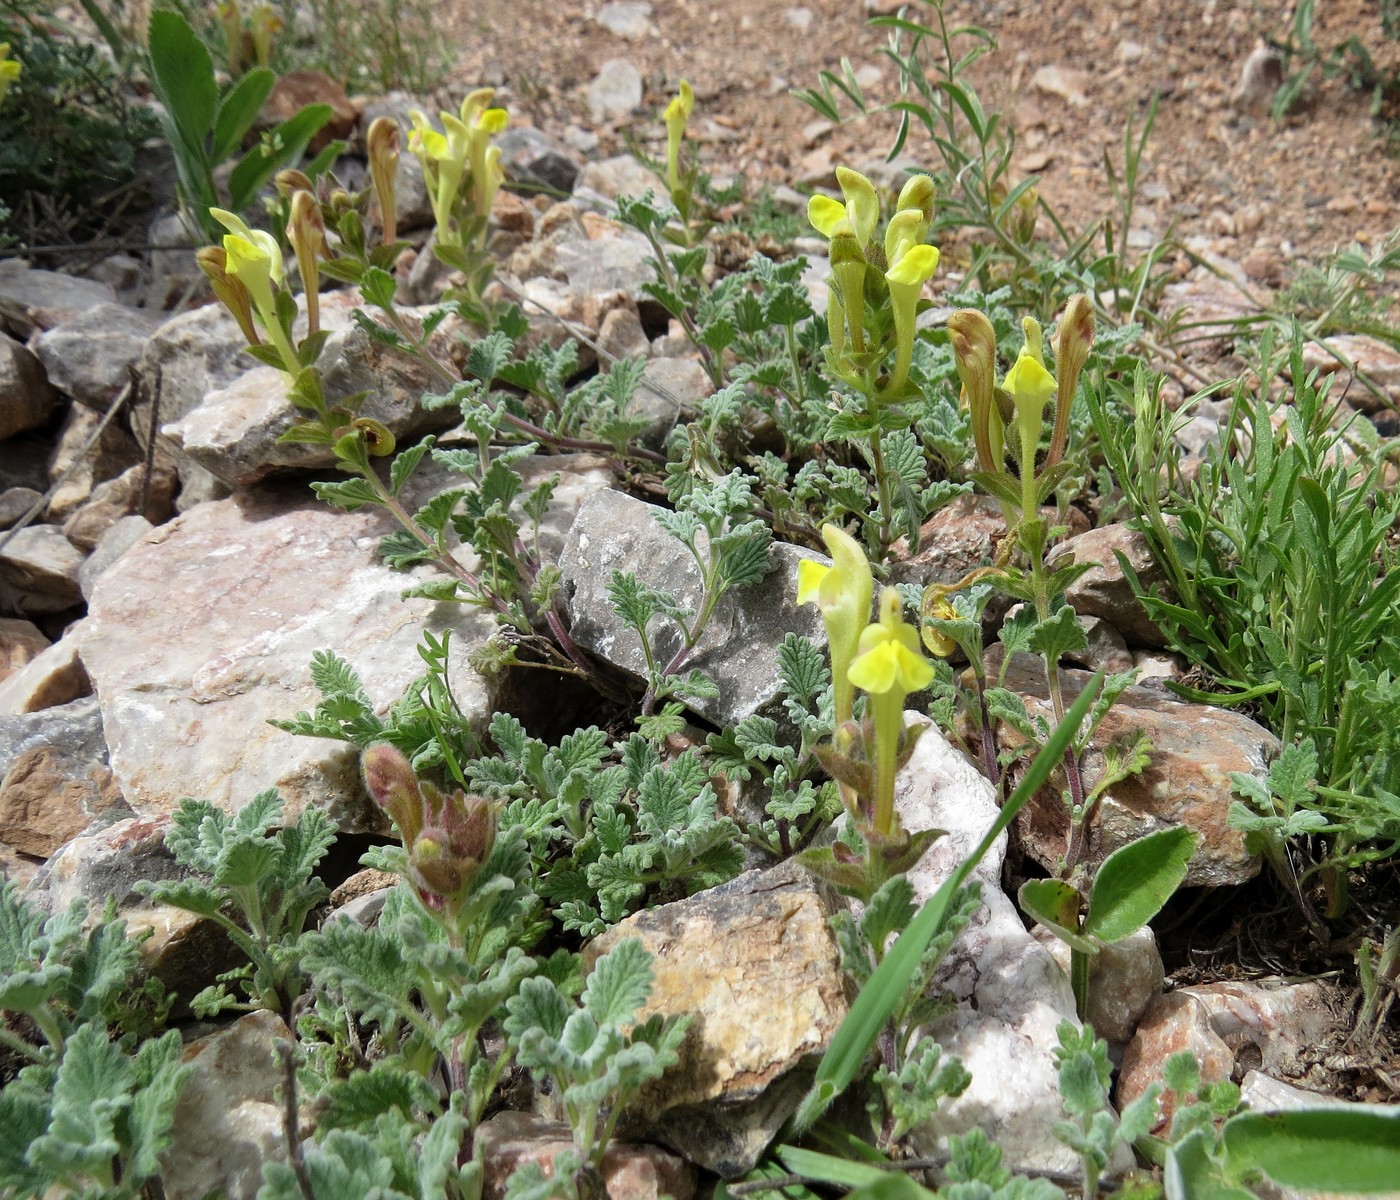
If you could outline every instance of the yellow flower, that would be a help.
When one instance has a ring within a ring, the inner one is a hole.
[[[896,339],[896,361],[884,391],[887,396],[896,398],[905,385],[912,360],[918,299],[925,283],[933,276],[939,261],[938,248],[916,242],[922,220],[918,209],[907,209],[898,213],[890,222],[886,237],[887,254],[890,264],[885,276],[890,296]]]
[[[0,102],[2,102],[10,87],[21,75],[23,68],[22,61],[9,59],[10,43],[0,43]]]
[[[831,239],[842,220],[848,220],[858,243],[863,250],[867,247],[879,221],[880,207],[879,199],[872,183],[862,174],[843,166],[836,169],[837,179],[845,198],[844,204],[826,196],[816,195],[810,198],[808,206],[809,222],[825,236]]]
[[[838,726],[852,718],[854,691],[847,672],[856,655],[862,629],[869,620],[873,590],[873,575],[864,551],[856,541],[837,526],[829,523],[823,526],[822,535],[833,560],[831,567],[808,559],[798,565],[798,603],[816,602],[821,612],[827,632],[831,659],[836,722]]]
[[[918,632],[903,619],[901,597],[896,589],[886,587],[881,593],[879,621],[868,625],[859,638],[859,656],[851,664],[848,677],[855,686],[874,696],[897,692],[901,702],[904,695],[927,688],[934,678],[934,667],[921,653]]]
[[[275,289],[284,279],[282,255],[276,239],[266,231],[252,229],[236,214],[217,208],[210,208],[209,213],[229,231],[221,241],[225,252],[227,274],[243,285],[251,299],[258,317],[269,339],[279,352],[288,374],[295,375],[299,368],[299,362],[287,334],[277,316]]]
[[[1024,445],[1029,437],[1032,448],[1038,442],[1046,403],[1057,390],[1055,379],[1044,365],[1042,331],[1034,318],[1027,317],[1022,320],[1026,343],[1001,385],[1013,400]]]
[[[673,97],[667,105],[663,116],[667,130],[667,185],[670,192],[674,193],[680,188],[680,147],[694,104],[694,92],[688,81],[681,79],[677,96]]]

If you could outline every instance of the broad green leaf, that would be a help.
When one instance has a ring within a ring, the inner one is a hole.
[[[1245,1113],[1228,1120],[1222,1133],[1230,1165],[1240,1168],[1258,1168],[1283,1187],[1346,1193],[1394,1192],[1400,1184],[1400,1108],[1358,1107],[1321,1108],[1272,1113]]]
[[[231,204],[235,211],[243,211],[251,205],[257,193],[281,168],[298,162],[308,142],[333,115],[331,107],[325,104],[313,104],[306,107],[268,133],[234,168],[228,183]]]
[[[1167,1200],[1254,1200],[1253,1193],[1226,1180],[1220,1168],[1210,1157],[1208,1136],[1205,1130],[1197,1130],[1175,1145],[1168,1148],[1164,1176],[1164,1183]]]
[[[217,101],[217,91],[211,58],[208,51],[183,16],[174,11],[158,10],[151,14],[148,30],[148,47],[153,85],[172,122],[189,148],[203,157],[205,153],[205,138],[213,130]]]
[[[276,81],[276,74],[266,67],[257,67],[250,70],[235,83],[219,105],[213,132],[213,144],[210,156],[213,163],[221,163],[236,151],[261,110]]]
[[[1175,828],[1156,832],[1135,841],[1113,853],[1100,866],[1091,889],[1089,909],[1082,931],[1107,943],[1117,942],[1129,936],[1148,923],[1162,908],[1184,879],[1198,841],[1198,834],[1186,828]]]

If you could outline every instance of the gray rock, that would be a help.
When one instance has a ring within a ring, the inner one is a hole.
[[[1077,621],[1084,633],[1087,643],[1084,650],[1066,653],[1065,660],[1084,667],[1091,671],[1101,670],[1113,673],[1126,672],[1133,668],[1133,656],[1128,650],[1122,634],[1109,622],[1099,617],[1091,616],[1078,616]]]
[[[149,338],[137,365],[140,386],[129,411],[133,433],[144,442],[149,432],[153,409],[160,424],[174,422],[199,405],[210,391],[227,386],[250,370],[255,361],[248,355],[238,326],[221,304],[212,304],[171,318]]]
[[[0,841],[23,853],[46,858],[89,826],[96,817],[115,808],[124,809],[107,764],[100,713],[96,699],[90,697],[31,714],[0,717]]]
[[[614,570],[634,573],[646,586],[668,590],[693,611],[702,597],[698,570],[687,549],[656,524],[653,507],[615,491],[598,493],[582,507],[560,558],[564,593],[572,620],[571,633],[577,643],[633,674],[645,678],[646,660],[637,635],[616,615],[608,599],[607,586]],[[819,555],[777,542],[769,550],[773,570],[758,584],[729,592],[716,607],[711,621],[684,669],[697,668],[715,681],[721,694],[715,699],[695,699],[690,706],[702,718],[724,727],[759,711],[778,717],[777,646],[789,630],[825,643],[816,607],[796,605],[796,571],[799,560]],[[672,624],[656,620],[649,630],[658,661],[666,662],[679,648],[679,636]]]
[[[0,552],[0,612],[27,615],[63,612],[83,602],[77,573],[85,555],[66,539],[56,525],[34,524],[14,532]]]
[[[1123,553],[1148,592],[1157,591],[1170,600],[1174,594],[1167,591],[1165,572],[1152,554],[1146,536],[1117,523],[1068,538],[1047,555],[1048,563],[1061,565],[1069,554],[1074,561],[1098,564],[1070,585],[1065,597],[1079,615],[1101,617],[1120,631],[1130,644],[1152,649],[1164,647],[1165,639],[1134,594],[1115,552]]]
[[[126,516],[140,515],[154,524],[162,523],[172,515],[172,499],[178,484],[178,475],[173,461],[158,451],[153,457],[149,483],[145,462],[141,463],[94,487],[89,498],[70,515],[62,527],[66,537],[81,549],[91,551],[114,524]]]
[[[1151,927],[1145,926],[1124,940],[1105,945],[1090,964],[1090,986],[1087,1019],[1097,1034],[1110,1043],[1111,1050],[1121,1051],[1134,1034],[1138,1022],[1155,996],[1160,995],[1164,987],[1164,968]],[[1068,945],[1042,926],[1037,926],[1034,932],[1038,940],[1048,948],[1068,978],[1072,956]]]
[[[586,91],[586,99],[592,123],[600,125],[626,118],[641,104],[643,89],[641,73],[634,63],[624,59],[607,59]]]
[[[1153,745],[1147,769],[1107,789],[1088,841],[1085,862],[1091,869],[1114,851],[1150,832],[1184,825],[1201,835],[1188,871],[1184,886],[1239,885],[1259,872],[1259,858],[1246,850],[1243,834],[1226,824],[1232,795],[1231,772],[1263,775],[1278,750],[1277,738],[1241,713],[1209,706],[1188,704],[1143,687],[1128,687],[1098,725],[1082,761],[1085,786],[1093,787],[1103,768],[1103,746],[1130,744],[1141,731]],[[1017,827],[1027,853],[1051,870],[1066,851],[1068,818],[1058,790],[1047,784],[1019,815]],[[1052,717],[1041,663],[1027,655],[1018,655],[1008,669],[1005,686],[1022,695],[1032,716]],[[1090,676],[1081,671],[1061,670],[1065,706],[1071,704]]]
[[[727,884],[684,900],[634,914],[596,939],[584,952],[588,966],[623,938],[639,937],[654,956],[652,992],[641,1016],[692,1014],[678,1065],[644,1091],[638,1106],[652,1135],[707,1169],[731,1179],[750,1170],[782,1123],[796,1110],[814,1065],[847,1013],[846,984],[827,919],[833,902],[802,868],[790,863],[765,871],[750,871]],[[800,1067],[798,1078],[774,1092],[771,1087]]]
[[[31,351],[10,337],[0,333],[0,440],[47,425],[59,408],[59,398],[47,380],[42,365]]]
[[[130,380],[130,369],[138,360],[148,339],[162,323],[160,318],[145,311],[114,303],[93,306],[72,319],[41,334],[35,340],[35,350],[54,386],[80,403],[104,412]]]
[[[703,366],[695,358],[656,358],[648,362],[639,385],[629,405],[629,415],[648,418],[648,425],[639,436],[643,444],[659,450],[677,423],[681,408],[697,408],[699,403],[713,392],[713,384]]]
[[[93,898],[111,899],[124,915],[143,910],[149,904],[136,891],[136,884],[143,880],[162,881],[181,877],[183,873],[164,846],[167,821],[141,821],[129,816],[75,837],[52,855],[27,892],[27,899],[49,913],[64,911],[79,900],[88,906],[89,921],[97,915],[92,910]]]
[[[98,304],[115,302],[115,291],[106,284],[61,273],[30,268],[22,259],[0,260],[0,322],[16,338],[24,340],[36,329],[50,328]]]
[[[160,428],[162,440],[176,457],[189,460],[232,487],[245,487],[282,468],[306,469],[331,466],[335,459],[328,445],[280,442],[280,437],[301,420],[301,413],[286,400],[287,378],[273,367],[256,366],[221,389],[207,393],[196,407]],[[454,420],[453,409],[425,410],[419,401],[437,383],[423,364],[384,346],[353,323],[349,312],[360,303],[357,295],[344,290],[322,298],[322,328],[334,330],[320,358],[324,392],[328,403],[368,392],[356,414],[382,421],[397,438],[409,438],[428,431],[446,429]],[[413,309],[404,312],[412,320]]]
[[[570,153],[542,131],[532,126],[520,126],[502,131],[493,141],[501,149],[501,162],[508,181],[547,187],[566,194],[572,191],[579,174],[579,166]]]
[[[145,307],[154,312],[163,312],[186,307],[195,296],[210,295],[209,286],[196,261],[195,248],[206,241],[202,232],[195,231],[180,212],[166,212],[155,216],[148,228],[148,240],[151,245],[161,247],[150,254],[151,269],[145,296]]]
[[[155,527],[145,517],[133,514],[121,518],[105,531],[89,557],[79,567],[79,584],[84,598],[89,599],[100,576],[134,545]]]
[[[639,306],[655,306],[654,302],[643,289],[643,285],[654,282],[657,275],[651,264],[649,245],[641,234],[606,221],[601,221],[589,229],[589,237],[562,241],[554,249],[555,266],[573,292],[587,296],[620,290]]]
[[[116,253],[106,257],[84,270],[83,277],[112,287],[119,296],[129,297],[140,284],[143,270],[141,262],[136,258],[124,253]]]
[[[284,1078],[276,1043],[294,1039],[281,1018],[265,1010],[244,1015],[226,1029],[191,1043],[182,1060],[194,1068],[175,1111],[171,1145],[161,1158],[163,1186],[168,1200],[201,1200],[213,1190],[231,1200],[254,1200],[262,1182],[262,1163],[284,1160],[287,1152],[278,1093]]]
[[[89,499],[96,486],[117,476],[144,459],[141,449],[115,419],[99,430],[103,417],[85,406],[74,405],[70,409],[49,462],[49,475],[54,488],[47,509],[48,519],[61,523]]]
[[[973,872],[982,889],[982,908],[954,943],[935,976],[932,986],[949,994],[957,1007],[925,1029],[928,1036],[964,1063],[973,1080],[961,1097],[943,1103],[932,1120],[911,1132],[910,1141],[919,1154],[933,1154],[949,1135],[982,1126],[1003,1150],[1003,1165],[1012,1170],[1074,1172],[1078,1159],[1052,1135],[1053,1124],[1063,1118],[1053,1053],[1059,1023],[1076,1020],[1069,981],[1049,952],[1026,929],[1013,902],[1000,889],[1007,839],[1003,834]],[[908,873],[917,906],[929,898],[979,843],[998,814],[994,790],[981,772],[936,729],[927,727],[896,784],[896,807],[905,828],[913,832],[934,828],[948,830]],[[1114,1166],[1120,1170],[1132,1164],[1126,1154]],[[927,724],[927,719],[908,713],[905,719]]]

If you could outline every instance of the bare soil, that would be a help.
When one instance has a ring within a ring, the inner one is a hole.
[[[1078,0],[1072,4],[948,0],[948,24],[978,24],[995,36],[997,48],[972,67],[969,76],[988,110],[1001,110],[1018,137],[1014,171],[1039,175],[1041,193],[1079,229],[1114,212],[1103,165],[1105,154],[1121,165],[1126,120],[1142,121],[1154,93],[1162,98],[1140,181],[1138,236],[1202,236],[1264,284],[1284,282],[1299,259],[1316,262],[1352,242],[1373,246],[1400,222],[1400,166],[1393,133],[1370,113],[1373,95],[1316,71],[1296,110],[1281,122],[1231,104],[1247,58],[1263,42],[1287,43],[1293,14],[1290,3]],[[862,0],[651,0],[650,32],[633,41],[612,33],[595,19],[601,4],[576,0],[451,0],[445,7],[459,52],[453,84],[493,83],[516,116],[559,134],[572,125],[599,135],[598,154],[625,151],[630,140],[657,151],[664,137],[659,112],[683,76],[695,86],[702,160],[716,175],[740,174],[756,185],[816,181],[831,164],[876,162],[891,145],[896,120],[876,113],[830,129],[789,90],[816,86],[819,70],[837,70],[846,56],[877,101],[896,99],[899,72],[882,51],[890,32],[869,26]],[[1326,52],[1354,35],[1368,48],[1383,79],[1400,70],[1400,42],[1385,37],[1376,0],[1343,0],[1319,6],[1312,40]],[[604,61],[625,58],[639,67],[647,88],[641,109],[615,126],[591,129],[585,91]],[[934,149],[916,133],[905,153],[932,165]],[[931,23],[935,10],[925,1],[906,5],[907,16]],[[1048,89],[1044,68],[1059,68],[1069,96]],[[890,0],[874,0],[885,13],[899,10]],[[1285,55],[1285,75],[1302,66]]]

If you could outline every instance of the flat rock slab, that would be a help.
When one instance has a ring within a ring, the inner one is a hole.
[[[423,671],[416,646],[424,628],[452,635],[454,691],[470,718],[489,716],[485,685],[467,663],[468,652],[490,633],[489,619],[473,610],[400,597],[403,590],[432,572],[396,572],[379,562],[376,543],[391,528],[381,512],[345,513],[328,508],[296,485],[202,505],[162,527],[119,559],[96,583],[80,651],[101,703],[112,765],[129,803],[143,818],[171,813],[185,796],[197,796],[233,812],[267,787],[280,789],[291,820],[308,805],[322,806],[345,830],[378,830],[383,822],[359,783],[357,750],[348,743],[297,737],[266,724],[314,708],[320,698],[307,669],[314,651],[333,649],[358,670],[371,703],[383,713]]]
[[[116,293],[110,285],[57,272],[30,268],[19,259],[0,263],[0,321],[17,337],[24,339],[36,328],[48,329],[99,304],[116,302]]]
[[[613,610],[606,588],[614,570],[633,573],[648,587],[670,591],[692,611],[698,606],[702,590],[699,572],[688,550],[657,523],[655,507],[613,490],[594,495],[581,509],[559,560],[575,641],[614,664],[644,679],[647,665],[639,637]],[[759,711],[777,717],[779,688],[776,649],[788,631],[810,637],[822,648],[826,640],[815,605],[796,605],[796,566],[804,557],[826,562],[819,554],[775,542],[770,549],[771,572],[759,583],[730,591],[717,605],[709,625],[681,670],[698,669],[719,685],[719,697],[689,701],[689,706],[704,719],[727,726]],[[679,646],[679,636],[672,623],[655,618],[648,630],[657,659],[665,663]]]
[[[45,369],[51,384],[80,403],[104,412],[130,380],[130,369],[140,357],[149,338],[163,323],[158,316],[117,303],[103,303],[87,309],[72,319],[39,335],[35,340],[35,350]]]

